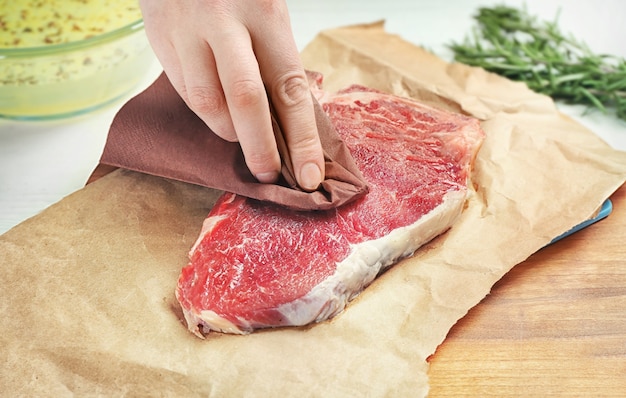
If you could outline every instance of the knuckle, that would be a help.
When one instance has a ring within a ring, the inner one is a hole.
[[[227,109],[223,94],[218,90],[207,87],[196,86],[194,87],[187,88],[185,93],[190,106],[195,112],[204,116],[217,116],[223,114]]]
[[[245,158],[248,168],[255,174],[259,172],[276,170],[279,164],[279,160],[273,152],[269,151],[256,151],[252,153],[246,154]]]
[[[233,142],[237,141],[237,137],[235,133],[224,97],[221,91],[205,87],[193,87],[186,89],[185,93],[187,102],[190,109],[202,119],[212,131],[223,139],[227,141]]]
[[[273,99],[279,101],[281,106],[292,107],[307,103],[310,99],[310,94],[308,82],[305,76],[299,73],[291,73],[284,75],[278,79],[274,87],[273,94]]]
[[[251,152],[246,154],[246,162],[251,165],[253,165],[258,168],[266,167],[269,165],[274,165],[275,155],[273,151],[260,149],[261,148],[257,148]]]
[[[264,14],[269,16],[276,15],[282,15],[283,13],[284,7],[282,7],[282,2],[274,0],[260,0],[258,3],[260,8]]]
[[[233,83],[231,87],[231,91],[232,105],[239,108],[248,108],[256,105],[265,97],[265,91],[261,84],[259,84],[251,80],[240,80]]]
[[[321,145],[319,139],[317,135],[313,135],[303,133],[299,134],[293,134],[289,139],[289,147],[298,149],[298,155],[301,157],[310,157],[316,154],[321,150]]]

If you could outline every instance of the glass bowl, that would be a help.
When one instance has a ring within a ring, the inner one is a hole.
[[[150,67],[156,60],[145,34],[143,20],[139,19],[134,22],[110,31],[80,40],[34,47],[0,48],[0,118],[24,120],[36,120],[62,118],[82,114],[102,107],[118,100],[126,94],[141,81]]]

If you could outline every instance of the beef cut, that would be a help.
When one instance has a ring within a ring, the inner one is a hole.
[[[321,74],[312,78],[314,93],[331,119],[337,131],[348,147],[369,185],[369,195],[336,209],[313,212],[298,212],[228,193],[220,198],[204,222],[200,236],[190,251],[190,262],[181,272],[176,292],[190,330],[200,337],[211,331],[245,334],[259,328],[303,325],[328,319],[338,313],[385,269],[403,258],[411,255],[421,246],[450,228],[461,212],[468,194],[472,164],[484,136],[476,119],[430,107],[411,100],[390,95],[356,85],[332,94],[321,90]]]

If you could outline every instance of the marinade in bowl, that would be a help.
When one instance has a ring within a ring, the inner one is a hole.
[[[137,0],[0,0],[0,117],[31,120],[67,117],[87,112],[115,101],[127,93],[140,82],[155,59],[144,32],[143,22]]]

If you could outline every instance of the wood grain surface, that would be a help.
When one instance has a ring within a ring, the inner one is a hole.
[[[430,397],[451,396],[509,396],[540,397],[553,396],[626,397],[626,184],[612,196],[613,212],[606,218],[534,254],[526,261],[516,266],[494,286],[491,293],[452,328],[447,338],[430,359]]]

